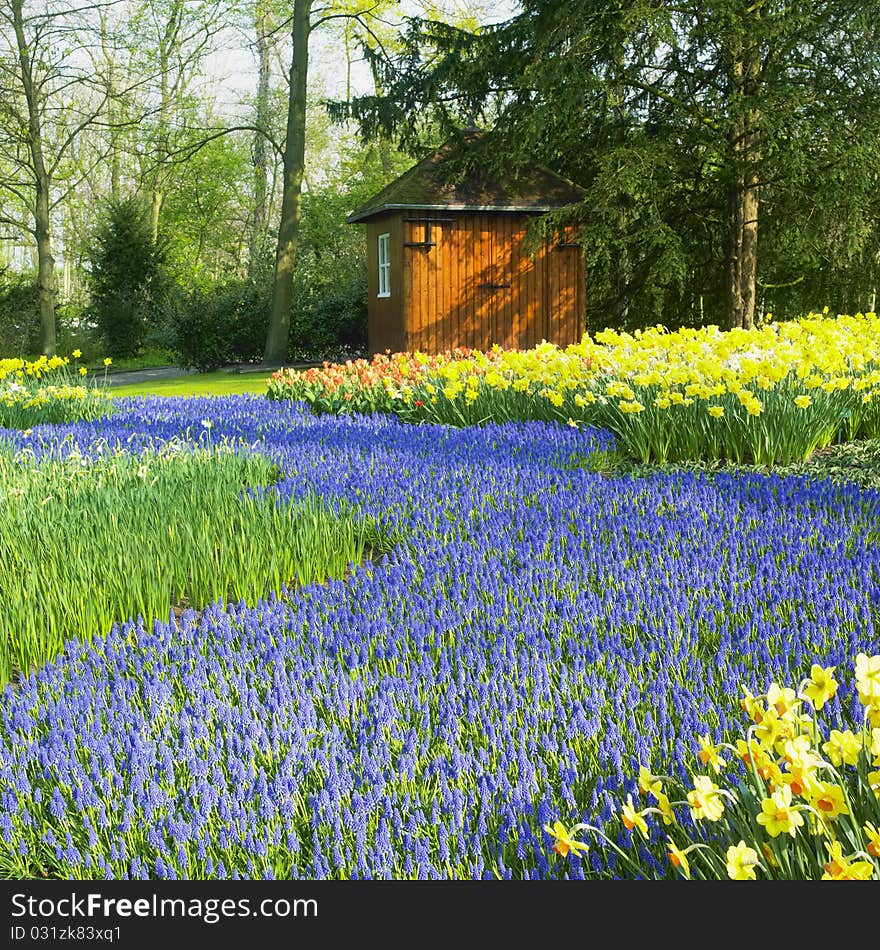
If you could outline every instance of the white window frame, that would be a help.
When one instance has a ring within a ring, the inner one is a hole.
[[[377,296],[380,298],[389,298],[391,295],[391,281],[390,276],[391,272],[390,251],[390,232],[386,232],[378,235],[378,292]]]

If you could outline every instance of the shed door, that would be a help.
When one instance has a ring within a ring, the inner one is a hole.
[[[475,248],[478,258],[475,269],[479,276],[476,287],[478,306],[480,348],[487,349],[496,343],[506,348],[517,347],[514,298],[515,284],[515,267],[511,218],[505,215],[484,216],[480,231],[480,240]]]

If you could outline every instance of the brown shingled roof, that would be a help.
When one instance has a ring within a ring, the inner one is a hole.
[[[386,212],[400,210],[482,210],[546,212],[582,200],[584,193],[583,189],[541,165],[533,164],[514,173],[499,175],[476,169],[463,174],[453,174],[448,163],[452,156],[458,154],[453,146],[446,146],[422,160],[348,216],[347,223],[362,222]]]

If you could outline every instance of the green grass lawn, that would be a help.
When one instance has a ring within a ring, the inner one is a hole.
[[[267,389],[267,381],[269,374],[264,371],[256,373],[233,373],[221,371],[211,373],[195,374],[169,379],[161,379],[148,382],[112,387],[109,391],[112,397],[150,395],[171,396],[224,395],[243,393],[255,393],[264,394]]]

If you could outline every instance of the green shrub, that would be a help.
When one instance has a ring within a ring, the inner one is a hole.
[[[233,363],[259,362],[263,355],[271,307],[271,284],[242,280],[182,295],[168,311],[162,343],[175,354],[178,363],[205,372]],[[366,347],[366,280],[362,274],[335,284],[297,288],[291,322],[288,356],[292,362],[345,358],[363,352]]]
[[[231,363],[258,362],[262,357],[267,332],[272,293],[269,287],[244,280],[231,282],[210,290],[198,290],[182,296],[168,312],[163,343],[175,354],[176,361],[184,366],[193,367],[202,372],[216,369]]]
[[[365,354],[367,349],[367,279],[364,271],[360,269],[339,275],[332,280],[330,275],[313,282],[310,274],[297,274],[288,352],[292,361],[312,361],[344,359]]]

